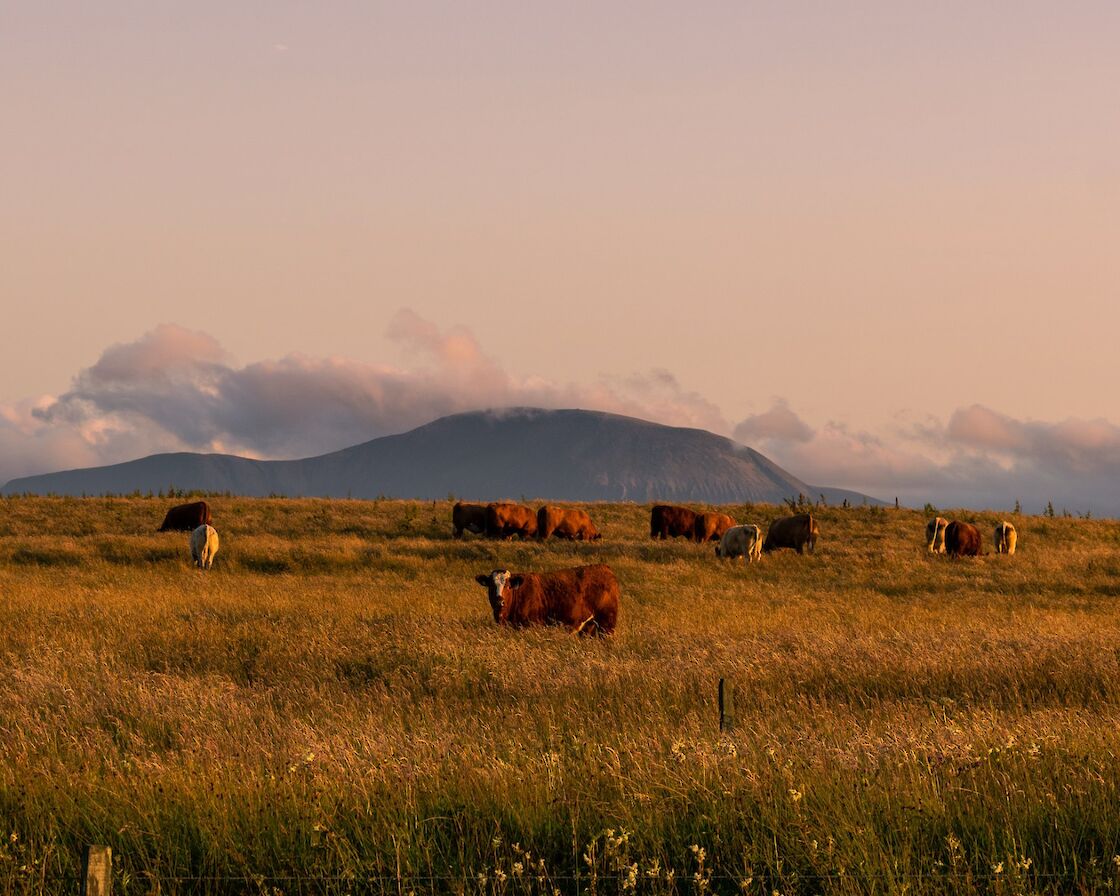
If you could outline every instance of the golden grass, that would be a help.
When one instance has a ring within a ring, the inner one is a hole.
[[[115,893],[322,892],[616,893],[1117,892],[1120,845],[1120,529],[1115,522],[1018,517],[1020,554],[956,561],[926,555],[919,513],[862,508],[820,510],[822,536],[816,556],[775,553],[753,566],[717,561],[710,546],[648,540],[648,506],[592,506],[604,541],[594,544],[452,541],[449,503],[213,499],[221,549],[208,575],[191,568],[186,533],[156,534],[167,500],[8,498],[0,507],[0,893],[54,893],[70,888],[85,843],[112,845],[118,872]],[[573,638],[558,630],[509,631],[495,626],[475,574],[499,566],[537,571],[599,559],[612,565],[624,589],[619,632],[607,641]],[[736,727],[720,734],[715,689],[721,675],[734,684]],[[765,524],[782,510],[761,506],[728,509],[738,521]],[[981,524],[989,550],[994,514],[960,514]]]

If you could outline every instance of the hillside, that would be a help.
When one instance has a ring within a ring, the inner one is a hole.
[[[97,495],[181,489],[259,496],[274,494],[327,497],[438,499],[452,494],[473,500],[499,497],[631,501],[665,500],[725,503],[748,501],[778,502],[800,493],[814,497],[823,493],[830,502],[880,503],[857,493],[807,484],[754,450],[704,430],[668,426],[612,414],[581,410],[523,409],[484,411],[447,416],[403,434],[380,438],[333,453],[299,460],[265,461],[226,455],[186,453],[161,454],[110,466],[60,472],[11,480],[2,491],[7,494]]]

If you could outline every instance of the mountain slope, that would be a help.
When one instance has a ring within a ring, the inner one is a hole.
[[[260,461],[226,455],[162,454],[111,466],[53,473],[13,480],[2,489],[6,493],[102,494],[175,488],[258,496],[271,494],[366,498],[381,496],[434,499],[451,495],[488,501],[500,497],[575,500],[691,501],[717,503],[752,501],[777,502],[800,493],[814,498],[822,492],[831,500],[865,498],[854,493],[810,486],[754,450],[704,430],[672,427],[603,412],[521,408],[459,414],[441,418],[404,434],[385,437],[321,456],[289,461]]]

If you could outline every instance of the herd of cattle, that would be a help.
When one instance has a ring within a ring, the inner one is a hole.
[[[516,627],[539,624],[564,625],[571,633],[609,635],[615,630],[619,609],[620,586],[612,570],[603,563],[541,573],[515,573],[503,568],[476,576],[476,581],[486,588],[495,622]],[[681,506],[657,505],[651,509],[650,538],[663,540],[682,536],[697,543],[717,542],[714,555],[727,559],[743,558],[747,564],[759,560],[762,553],[782,549],[813,552],[821,530],[811,513],[800,513],[772,520],[764,540],[759,525],[737,525],[730,516],[717,512],[699,512]],[[586,510],[545,505],[536,510],[510,501],[481,504],[457,502],[452,509],[452,536],[461,539],[466,532],[503,540],[551,537],[592,542],[602,537]],[[219,544],[208,502],[200,501],[171,508],[158,531],[189,531],[192,561],[201,569],[210,569]],[[955,557],[981,555],[981,532],[970,523],[935,517],[925,527],[928,552]],[[1014,555],[1018,536],[1012,523],[1002,522],[994,530],[995,553]]]
[[[206,501],[199,501],[170,508],[158,531],[189,531],[192,561],[199,569],[210,569],[219,547],[219,539],[217,531],[211,526],[212,516],[209,506]]]
[[[748,562],[758,559],[763,551],[791,548],[802,554],[807,546],[812,553],[820,528],[810,513],[802,513],[776,520],[771,524],[764,542],[759,526],[737,525],[729,515],[717,512],[699,512],[683,507],[657,504],[651,511],[650,536],[655,539],[685,537],[697,543],[717,542],[716,556],[727,558],[743,557]],[[600,539],[601,535],[587,512],[581,509],[543,505],[536,511],[525,505],[508,502],[481,504],[457,502],[452,509],[452,532],[454,538],[462,538],[466,532],[504,540],[554,537],[570,540],[591,541]]]
[[[928,552],[946,554],[952,557],[977,556],[981,554],[981,533],[977,527],[969,523],[957,521],[949,521],[941,517],[936,517],[928,522],[926,529],[926,537]],[[1015,529],[1011,523],[1004,521],[995,526],[993,538],[996,553],[1014,555],[1018,536]]]

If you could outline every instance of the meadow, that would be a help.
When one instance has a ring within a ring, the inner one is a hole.
[[[212,498],[222,547],[209,574],[191,568],[187,533],[156,534],[166,498],[0,498],[0,894],[73,893],[83,846],[107,843],[114,851],[114,893],[543,893],[1116,893],[1120,883],[1120,523],[950,511],[981,526],[989,552],[994,522],[1010,518],[1019,530],[1019,553],[954,561],[926,554],[920,512],[865,507],[816,509],[822,532],[815,556],[778,552],[751,566],[716,560],[711,546],[648,539],[649,505],[591,505],[604,540],[591,544],[451,540],[450,503]],[[510,630],[496,626],[475,575],[499,567],[537,571],[599,560],[611,564],[623,588],[619,629],[611,639],[575,638],[558,629]],[[734,687],[733,728],[720,732],[716,684],[722,676]],[[727,508],[738,521],[765,524],[786,509],[760,505]]]

